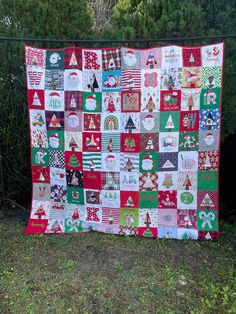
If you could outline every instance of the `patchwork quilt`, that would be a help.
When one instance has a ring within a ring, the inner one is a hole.
[[[30,218],[24,234],[47,233],[64,233],[87,232],[91,230],[112,234],[161,238],[190,239],[200,240],[219,239],[218,211],[219,137],[220,139],[223,56],[224,46],[222,42],[210,45],[195,47],[183,47],[175,45],[145,49],[136,49],[124,47],[93,49],[74,47],[59,49],[42,49],[26,46],[25,51],[31,148],[32,178],[32,204]]]

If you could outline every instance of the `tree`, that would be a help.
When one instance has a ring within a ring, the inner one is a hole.
[[[133,171],[131,170],[134,169],[133,163],[132,162],[130,158],[128,158],[128,160],[125,166],[125,169],[129,172]]]
[[[44,217],[46,214],[42,205],[40,205],[36,211],[34,215],[38,216],[38,219],[41,219],[43,215]]]
[[[73,137],[72,137],[69,143],[69,147],[70,147],[72,151],[75,151],[76,148],[78,148],[78,146]]]
[[[80,165],[80,163],[79,163],[77,158],[75,154],[72,154],[70,158],[70,160],[68,164],[69,166],[74,167],[79,167]]]
[[[148,229],[149,225],[150,227],[151,221],[150,216],[148,212],[146,212],[146,214],[144,223]]]
[[[125,130],[128,130],[129,133],[132,133],[132,130],[136,129],[136,128],[132,119],[130,115],[129,117],[125,127]]]
[[[189,180],[189,175],[187,174],[184,181],[183,186],[186,190],[189,190],[192,185],[190,179]]]
[[[155,104],[152,99],[152,96],[150,96],[145,108],[147,110],[150,112],[151,112],[156,108]]]

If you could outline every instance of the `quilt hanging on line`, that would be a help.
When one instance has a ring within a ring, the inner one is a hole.
[[[117,47],[98,49],[71,47],[60,49],[42,49],[26,46],[25,51],[31,148],[32,178],[32,204],[30,218],[25,233],[63,233],[86,232],[92,230],[113,234],[163,238],[188,239],[219,239],[218,214],[218,200],[219,148],[221,120],[221,105],[223,58],[224,43],[217,43],[212,45],[193,47],[170,46],[145,49],[136,49],[124,47]]]

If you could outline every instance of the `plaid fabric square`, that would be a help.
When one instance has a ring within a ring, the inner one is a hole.
[[[107,190],[119,190],[120,188],[120,173],[118,172],[103,172],[102,171],[101,176],[102,189]]]
[[[65,48],[64,55],[64,67],[67,69],[82,69],[82,50],[81,48],[71,47],[69,48]]]
[[[114,49],[106,49],[102,50],[102,58],[103,70],[107,71],[112,70],[117,70],[121,69],[121,52],[120,48],[116,48]]]
[[[83,93],[79,91],[65,91],[64,94],[65,110],[77,110],[82,111],[83,99]]]

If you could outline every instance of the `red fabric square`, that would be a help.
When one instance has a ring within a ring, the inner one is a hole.
[[[50,167],[42,167],[32,166],[32,182],[37,183],[50,183]]]
[[[180,111],[181,101],[181,91],[179,90],[172,90],[168,91],[161,91],[161,94],[160,111]]]
[[[97,132],[83,132],[83,151],[86,152],[101,152],[101,133]]]
[[[177,191],[173,190],[171,191],[159,191],[158,194],[158,208],[162,208],[173,209],[177,208]]]
[[[92,172],[86,171],[83,172],[84,188],[95,189],[101,189],[101,172],[96,172],[94,171]]]
[[[121,146],[120,151],[123,152],[129,152],[136,153],[140,151],[140,134],[124,133],[123,134],[122,132],[120,142],[121,140],[120,148]]]
[[[35,219],[29,219],[28,224],[24,232],[24,234],[28,235],[29,234],[36,234],[45,233],[48,222],[48,220],[46,219],[39,219],[41,220]]]
[[[65,69],[82,69],[82,49],[80,48],[73,47],[69,47],[64,50],[64,65]]]
[[[139,192],[131,191],[121,191],[120,194],[121,207],[126,208],[124,207],[133,208],[139,208]]]
[[[33,90],[28,89],[28,105],[30,109],[44,109],[44,91],[42,90],[37,90],[31,89]]]
[[[65,168],[71,170],[83,170],[82,157],[82,152],[73,152],[65,151]]]
[[[200,48],[183,48],[183,66],[186,67],[197,66],[201,66],[201,52]]]
[[[180,130],[181,132],[188,131],[198,131],[199,129],[199,110],[194,110],[196,111],[181,111],[180,114]]]
[[[157,238],[158,236],[158,230],[157,228],[149,227],[151,228],[142,227],[138,227],[138,236],[143,237],[150,237]]]

